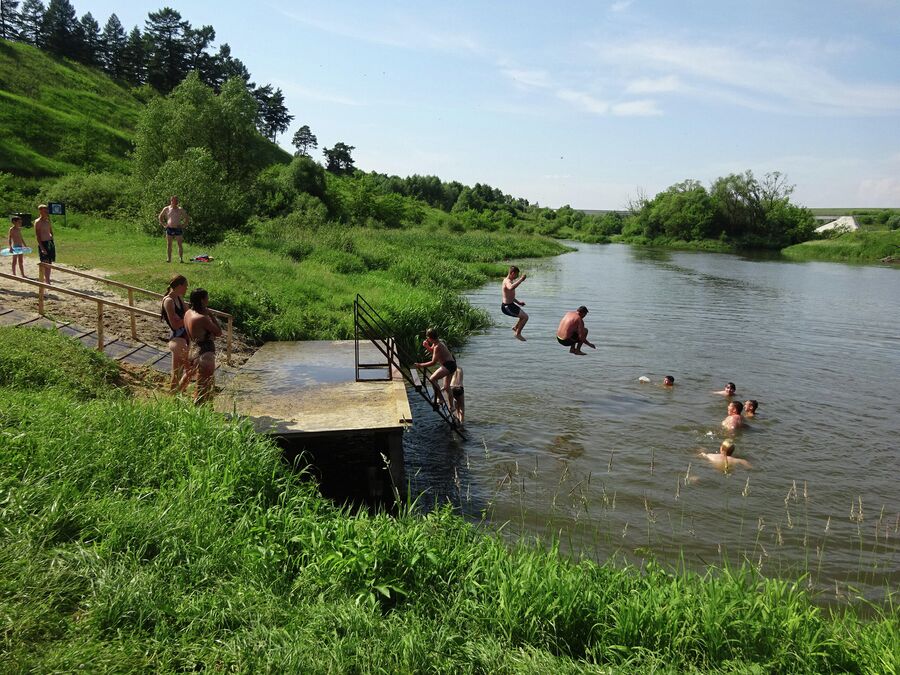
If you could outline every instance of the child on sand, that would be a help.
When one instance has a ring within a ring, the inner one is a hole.
[[[25,248],[26,244],[24,240],[21,225],[22,222],[20,216],[11,216],[11,227],[8,234],[8,243],[10,249],[21,248]],[[16,276],[16,266],[18,265],[21,275],[24,279],[25,276],[23,264],[23,254],[14,254],[12,257],[12,275]]]

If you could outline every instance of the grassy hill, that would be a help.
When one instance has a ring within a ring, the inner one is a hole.
[[[46,53],[28,45],[0,40],[0,170],[23,176],[61,175],[80,168],[107,170],[124,169],[126,155],[131,149],[133,132],[143,103],[132,90],[116,83],[101,72],[67,60],[54,59]]]

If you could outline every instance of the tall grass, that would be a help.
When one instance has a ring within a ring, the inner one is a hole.
[[[833,238],[809,241],[782,249],[782,253],[785,257],[799,261],[814,260],[856,262],[877,262],[883,258],[890,256],[900,259],[900,230],[892,231],[862,231],[846,233]]]
[[[491,671],[574,672],[610,668],[625,670],[699,670],[803,672],[888,672],[896,663],[898,616],[890,606],[864,622],[851,609],[833,614],[815,607],[798,584],[766,579],[750,568],[672,575],[654,564],[640,569],[563,558],[555,547],[521,542],[511,548],[443,508],[422,516],[408,509],[399,516],[348,514],[319,497],[311,483],[281,464],[279,449],[245,425],[230,423],[178,400],[138,401],[114,394],[86,399],[77,388],[0,387],[0,521],[0,669],[7,672],[44,671],[217,670],[296,672]],[[93,363],[82,374],[100,387],[106,380],[105,368]],[[38,345],[49,337],[37,332],[28,344]]]

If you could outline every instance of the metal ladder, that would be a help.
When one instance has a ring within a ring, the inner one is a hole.
[[[354,302],[355,351],[356,381],[393,380],[396,373],[403,377],[429,405],[462,439],[466,440],[466,436],[457,420],[441,402],[436,399],[427,380],[427,371],[423,370],[425,377],[420,377],[414,366],[416,358],[396,342],[390,327],[375,309],[358,293]],[[385,362],[371,363],[360,362],[360,340],[372,343],[385,358]],[[385,378],[361,377],[361,372],[372,369],[383,369],[388,372]]]

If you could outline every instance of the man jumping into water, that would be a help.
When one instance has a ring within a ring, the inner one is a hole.
[[[516,318],[517,321],[512,330],[516,338],[521,341],[526,341],[521,332],[529,318],[526,312],[520,309],[520,306],[524,306],[526,302],[517,300],[515,290],[527,277],[526,273],[516,280],[519,275],[519,268],[516,266],[510,266],[508,274],[504,279],[502,286],[502,299],[501,310],[503,314]]]
[[[581,346],[585,344],[593,349],[596,349],[595,345],[587,340],[588,330],[585,326],[583,320],[589,310],[583,305],[576,310],[568,312],[565,314],[560,323],[557,332],[557,339],[560,345],[570,347],[570,353],[578,355],[585,355],[581,350]]]

